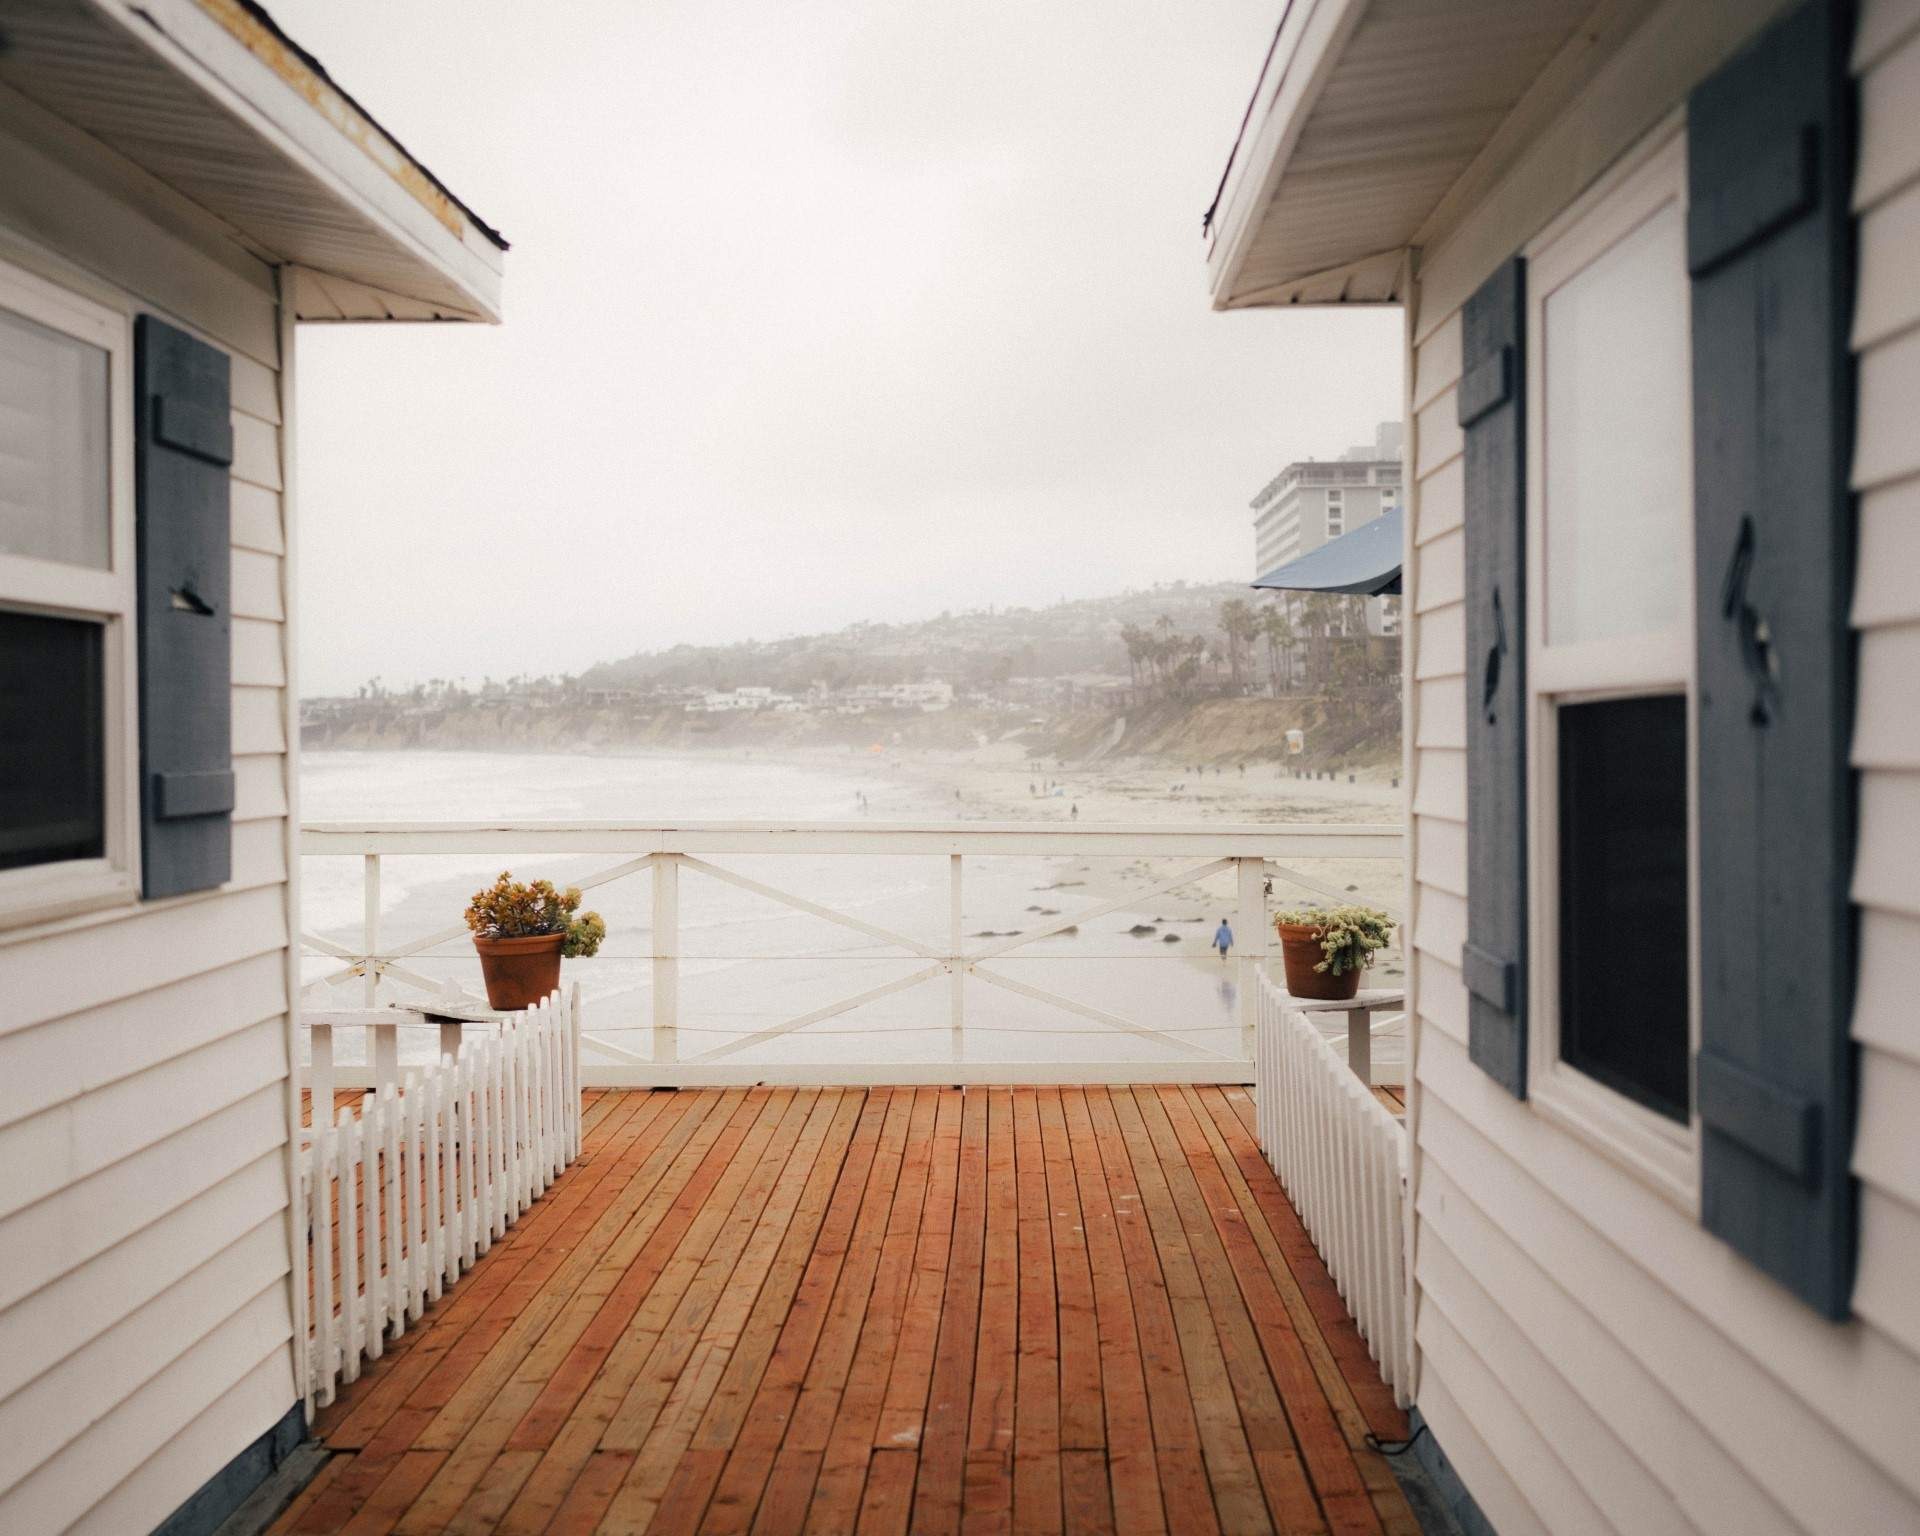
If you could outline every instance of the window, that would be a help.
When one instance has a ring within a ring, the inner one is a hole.
[[[1344,493],[1338,489],[1330,489],[1327,493],[1327,534],[1330,539],[1344,532]]]
[[[129,336],[127,318],[21,272],[0,265],[0,785],[0,925],[29,922],[133,896],[136,820],[133,793],[134,559],[131,485]]]
[[[1690,301],[1685,249],[1684,141],[1675,134],[1628,166],[1545,233],[1528,253],[1527,669],[1530,843],[1535,852],[1528,1091],[1541,1109],[1603,1145],[1686,1204],[1698,1199],[1689,1069],[1694,1045],[1692,822],[1692,520]]]

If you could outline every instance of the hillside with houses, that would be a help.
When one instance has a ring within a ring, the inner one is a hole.
[[[714,646],[682,645],[596,665],[577,675],[471,680],[434,679],[399,689],[373,678],[353,695],[304,699],[301,738],[308,747],[471,749],[508,746],[541,750],[871,744],[955,751],[1014,739],[1037,755],[1077,758],[1114,753],[1174,759],[1255,759],[1295,753],[1337,750],[1340,761],[1363,761],[1395,752],[1400,663],[1397,635],[1368,633],[1368,611],[1358,600],[1317,596],[1293,602],[1251,597],[1240,583],[1178,584],[1037,608],[987,608],[899,624],[859,623],[828,633]]]

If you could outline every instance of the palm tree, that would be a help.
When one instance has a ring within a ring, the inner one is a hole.
[[[1291,649],[1294,639],[1292,625],[1284,608],[1275,604],[1266,607],[1259,617],[1260,631],[1266,642],[1268,650],[1270,682],[1275,693],[1280,692],[1280,655],[1284,647],[1289,660],[1288,673],[1291,682]]]
[[[1228,642],[1227,651],[1232,684],[1236,692],[1242,687],[1242,656],[1261,629],[1261,620],[1249,602],[1236,598],[1222,602],[1219,609],[1219,620]]]

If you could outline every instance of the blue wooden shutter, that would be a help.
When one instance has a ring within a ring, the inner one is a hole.
[[[1846,480],[1851,433],[1851,232],[1849,214],[1852,104],[1845,7],[1822,0],[1790,13],[1692,94],[1688,114],[1698,652],[1701,1035],[1695,1094],[1703,1131],[1703,1223],[1831,1318],[1847,1315],[1853,1272],[1855,1197],[1848,1171],[1855,1064],[1848,1029],[1854,949],[1848,893],[1854,808],[1847,754],[1854,666],[1847,618],[1853,518]]]
[[[1524,1097],[1526,1081],[1526,949],[1527,893],[1525,711],[1525,499],[1524,262],[1517,256],[1506,263],[1468,300],[1463,313],[1463,371],[1458,390],[1458,418],[1464,430],[1469,877],[1468,939],[1461,964],[1469,998],[1469,1042],[1471,1058],[1514,1095]]]
[[[228,355],[148,315],[136,326],[136,457],[142,850],[142,889],[149,899],[219,886],[231,873],[231,663],[229,466],[232,460]]]

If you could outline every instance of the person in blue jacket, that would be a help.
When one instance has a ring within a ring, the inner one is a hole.
[[[1234,942],[1234,936],[1227,919],[1223,917],[1213,937],[1212,943],[1219,953],[1221,959],[1225,961]]]

